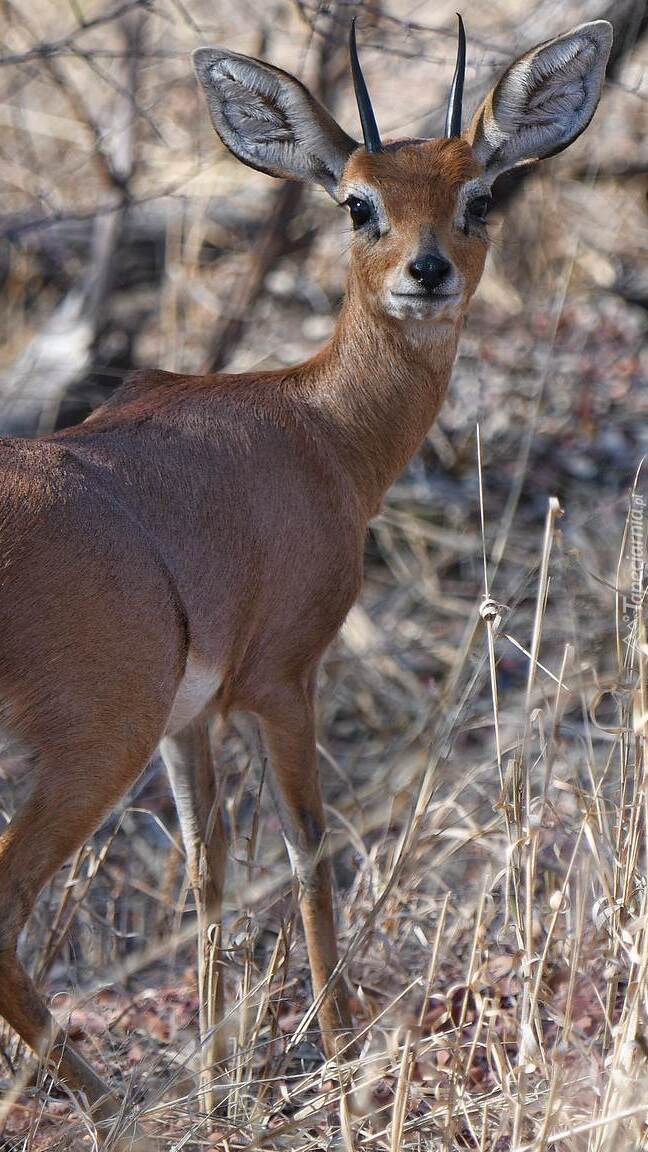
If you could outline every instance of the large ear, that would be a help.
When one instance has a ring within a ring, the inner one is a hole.
[[[502,172],[519,164],[549,156],[566,149],[584,130],[593,116],[600,97],[606,66],[612,43],[612,27],[606,20],[599,20],[578,26],[570,32],[542,44],[523,55],[510,66],[475,115],[466,136],[487,173],[493,179]]]
[[[334,198],[347,158],[358,145],[339,126],[324,108],[295,77],[262,61],[218,48],[200,48],[193,53],[194,67],[205,91],[214,128],[231,152],[249,166],[274,176],[319,182]]]

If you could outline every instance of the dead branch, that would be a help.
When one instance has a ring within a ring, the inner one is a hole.
[[[287,250],[289,243],[285,227],[293,218],[303,198],[303,187],[299,183],[284,181],[276,192],[258,240],[251,252],[249,266],[233,298],[231,313],[216,330],[211,347],[208,369],[216,372],[225,365],[237,347],[250,320],[252,311],[263,291],[266,275]]]
[[[78,23],[77,27],[63,37],[56,40],[44,41],[22,52],[0,55],[0,66],[24,64],[33,60],[56,55],[72,47],[78,36],[86,32],[101,26],[121,20],[129,14],[138,11],[147,11],[151,9],[154,0],[126,0],[126,2],[104,14],[88,20],[84,19]]]
[[[134,170],[136,121],[135,115],[139,52],[143,30],[143,15],[134,11],[137,6],[131,4],[120,22],[127,46],[127,98],[116,101],[112,115],[117,128],[111,139],[97,133],[96,144],[105,154],[106,171],[115,175],[111,182],[116,201],[110,214],[98,215],[93,222],[90,259],[85,272],[0,382],[0,395],[2,399],[2,428],[5,435],[30,435],[52,429],[62,399],[68,390],[85,375],[91,364],[94,344],[105,318],[115,251],[129,205],[129,183]]]

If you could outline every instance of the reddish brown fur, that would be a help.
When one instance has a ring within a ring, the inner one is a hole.
[[[358,594],[366,526],[390,483],[420,444],[443,399],[453,363],[463,312],[480,278],[486,246],[482,239],[467,237],[452,225],[457,187],[480,170],[466,142],[453,140],[400,145],[375,157],[359,151],[350,157],[343,181],[362,178],[380,189],[391,219],[391,232],[376,246],[354,243],[346,301],[330,343],[308,363],[271,373],[191,378],[160,372],[137,373],[86,423],[47,439],[1,444],[0,686],[3,728],[30,754],[37,772],[31,797],[0,841],[0,1011],[34,1049],[50,1042],[55,1031],[46,1011],[15,958],[15,941],[41,886],[94,829],[105,813],[139,774],[162,737],[189,651],[202,665],[218,670],[219,687],[203,713],[169,741],[169,759],[195,756],[210,708],[249,710],[258,717],[273,761],[278,804],[296,856],[315,993],[321,991],[337,961],[327,861],[318,857],[324,822],[315,753],[314,687],[317,664]],[[387,270],[417,243],[423,229],[431,230],[466,277],[465,300],[453,323],[442,324],[431,340],[417,341],[381,310],[377,297]],[[198,885],[197,853],[190,846],[207,835],[197,799],[178,796],[193,882]],[[68,1045],[59,1065],[62,1076],[97,1101],[103,1086]],[[339,983],[319,1013],[329,1052],[335,1029],[350,1023],[344,992]],[[213,862],[213,915],[218,916],[223,859]],[[109,1116],[116,1105],[109,1099],[97,1112]]]

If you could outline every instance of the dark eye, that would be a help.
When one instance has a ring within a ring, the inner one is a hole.
[[[354,230],[360,228],[370,220],[372,213],[371,205],[367,201],[351,195],[345,202],[349,209]]]
[[[467,231],[470,223],[485,224],[491,204],[491,197],[487,195],[481,195],[469,201],[466,207],[465,225],[464,230]]]

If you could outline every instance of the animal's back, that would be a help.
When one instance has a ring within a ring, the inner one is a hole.
[[[128,507],[149,532],[174,579],[187,614],[193,654],[228,683],[231,705],[250,705],[263,684],[294,662],[317,659],[339,625],[358,591],[364,526],[351,482],[339,463],[334,444],[323,432],[319,418],[299,393],[299,384],[290,373],[250,376],[187,378],[156,373],[130,381],[107,407],[64,439],[81,458],[110,469]]]

